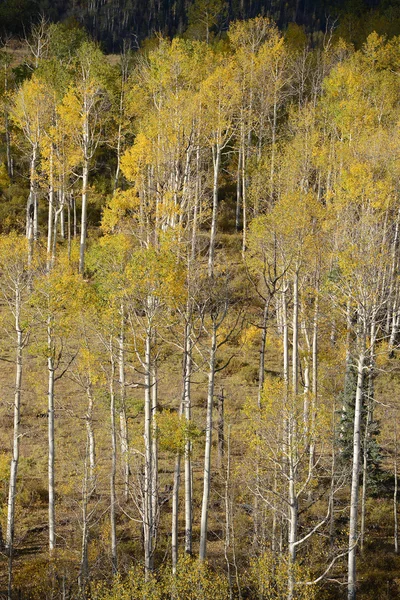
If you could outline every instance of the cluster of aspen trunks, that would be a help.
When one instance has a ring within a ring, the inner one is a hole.
[[[141,50],[108,57],[78,29],[40,22],[22,54],[6,43],[1,53],[2,163],[0,167],[0,211],[13,207],[14,218],[4,219],[0,241],[1,324],[8,337],[2,357],[15,368],[15,379],[5,546],[8,563],[8,599],[14,598],[20,484],[20,444],[26,461],[31,447],[24,438],[28,425],[24,418],[32,372],[39,378],[36,414],[47,417],[47,462],[48,550],[50,560],[65,545],[57,509],[79,514],[74,539],[79,538],[79,560],[75,558],[79,593],[85,598],[92,578],[126,571],[129,553],[120,543],[127,532],[140,531],[134,554],[149,579],[166,559],[176,574],[183,552],[206,560],[214,528],[223,532],[212,543],[224,557],[230,596],[246,597],[243,588],[251,557],[271,555],[278,566],[270,571],[279,598],[309,598],[327,578],[347,583],[349,600],[357,598],[357,560],[368,529],[367,499],[378,461],[375,411],[384,416],[385,468],[394,485],[391,508],[393,550],[397,553],[397,403],[377,383],[395,368],[400,316],[399,257],[399,193],[400,41],[371,34],[358,52],[331,32],[312,50],[302,29],[291,27],[285,37],[270,20],[261,17],[232,23],[225,39],[218,42],[157,38]],[[68,475],[68,456],[59,455],[56,414],[79,415],[80,466]],[[91,557],[104,520],[108,523],[106,550]],[[65,594],[65,578],[55,576],[51,561],[52,594]],[[241,362],[254,373],[249,379]],[[47,395],[47,411],[39,395]]]

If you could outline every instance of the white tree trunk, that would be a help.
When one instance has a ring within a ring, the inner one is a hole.
[[[394,436],[394,490],[393,501],[394,523],[394,545],[395,553],[398,554],[398,514],[397,509],[398,487],[398,459],[397,436],[397,431],[396,420],[394,426],[395,427]]]
[[[203,492],[201,518],[200,533],[200,545],[199,556],[200,560],[206,560],[206,553],[208,526],[208,516],[210,489],[211,473],[211,458],[212,438],[213,416],[213,402],[214,392],[215,370],[215,362],[217,345],[216,340],[216,323],[213,319],[212,330],[211,347],[209,361],[208,387],[206,425],[206,433],[203,482]]]
[[[158,450],[157,427],[156,418],[157,414],[158,392],[158,385],[156,367],[155,362],[152,366],[151,381],[151,392],[152,438],[151,440],[152,454],[152,512],[153,526],[152,531],[153,543],[153,549],[156,547],[157,541],[159,514],[159,508],[158,493],[159,489],[158,476]]]
[[[218,184],[221,155],[221,148],[217,145],[213,150],[213,165],[214,169],[213,186],[213,201],[212,216],[210,236],[209,256],[208,265],[208,273],[209,277],[213,277],[214,267],[215,245],[218,210]]]
[[[9,559],[8,572],[8,600],[11,600],[13,579],[13,555],[15,523],[15,506],[17,477],[19,462],[19,455],[20,435],[19,431],[21,394],[22,370],[23,332],[20,323],[20,318],[21,302],[20,291],[17,287],[15,295],[15,319],[16,345],[16,361],[14,401],[13,440],[12,458],[10,468],[10,475],[8,496],[7,517],[6,544]]]
[[[192,472],[191,459],[192,445],[191,441],[188,437],[185,441],[185,463],[184,467],[185,471],[185,552],[190,555],[192,554]],[[185,329],[185,362],[184,385],[184,399],[183,399],[185,419],[188,425],[191,420],[191,372],[192,368],[191,341],[190,337],[191,333],[191,328],[188,322]]]
[[[119,338],[119,346],[118,359],[119,375],[120,397],[120,438],[122,465],[124,484],[124,498],[127,503],[129,499],[129,484],[130,474],[129,451],[129,442],[127,425],[125,393],[126,386],[125,383],[125,335],[124,330],[125,326],[124,321],[124,308],[121,304],[121,326]]]
[[[51,147],[50,157],[49,162],[49,194],[48,217],[47,247],[47,272],[49,272],[51,267],[52,240],[53,230],[53,223],[54,201],[53,169],[53,148]]]
[[[88,109],[86,105],[86,101],[85,99],[84,108],[84,119],[82,136],[83,134],[83,158],[82,181],[82,197],[81,220],[80,252],[79,269],[80,274],[84,274],[85,264],[85,256],[87,232],[87,194],[89,171],[89,122]]]
[[[93,425],[93,417],[94,399],[93,395],[92,386],[89,381],[86,392],[87,392],[88,403],[87,412],[85,418],[86,427],[89,450],[89,471],[90,485],[95,487],[95,481],[96,475],[95,471],[96,467],[95,446],[95,439]]]
[[[116,520],[116,489],[115,485],[116,481],[117,459],[117,444],[115,418],[115,393],[114,388],[115,366],[112,341],[112,338],[110,341],[110,351],[111,369],[109,386],[110,392],[110,418],[111,440],[111,461],[110,484],[110,517],[111,539],[111,549],[112,571],[114,576],[118,570],[117,551]]]
[[[145,392],[145,416],[144,433],[145,453],[144,480],[143,501],[144,499],[143,512],[144,542],[145,566],[145,573],[147,578],[153,569],[153,525],[152,502],[152,425],[151,382],[151,335],[152,337],[151,327],[149,327],[146,333],[145,348],[145,374],[144,378]]]
[[[48,359],[48,482],[49,504],[48,508],[49,522],[49,550],[51,555],[55,547],[55,475],[54,471],[55,463],[54,423],[54,388],[55,372],[53,352],[52,325],[50,316],[47,324],[48,346],[48,350],[49,354]]]
[[[358,515],[359,475],[361,444],[360,436],[361,424],[362,403],[365,355],[365,346],[366,342],[365,335],[365,323],[364,330],[361,337],[360,344],[360,350],[357,365],[357,386],[355,402],[353,441],[353,450],[352,473],[351,485],[350,512],[348,553],[348,600],[356,600],[356,545],[358,537],[357,525]]]

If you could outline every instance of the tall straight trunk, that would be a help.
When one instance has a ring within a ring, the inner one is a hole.
[[[60,238],[64,240],[66,236],[65,235],[65,209],[64,211],[65,200],[63,190],[59,190],[59,195],[60,217]]]
[[[119,376],[120,402],[120,439],[122,463],[124,487],[124,498],[127,503],[129,499],[130,462],[129,461],[129,442],[127,425],[126,406],[125,364],[125,313],[123,304],[122,303],[120,308],[121,320],[120,333],[118,338],[119,346],[118,358]]]
[[[81,551],[81,557],[80,570],[78,578],[80,593],[82,598],[86,597],[89,575],[89,564],[88,547],[89,533],[88,510],[88,504],[90,497],[90,485],[88,479],[87,457],[88,453],[86,447],[86,453],[84,467],[84,476],[82,492],[82,528]]]
[[[23,340],[23,333],[20,322],[21,300],[20,291],[17,287],[15,294],[15,321],[16,343],[16,360],[14,400],[13,439],[12,457],[10,468],[10,475],[8,495],[7,517],[6,546],[9,561],[8,568],[8,600],[11,600],[12,595],[13,575],[13,557],[14,543],[15,521],[15,506],[17,477],[19,462],[19,455],[20,435],[19,431],[20,419],[21,390],[22,376],[22,355],[24,343]]]
[[[32,263],[33,253],[33,248],[35,237],[35,211],[37,210],[35,177],[36,173],[37,147],[33,145],[30,163],[30,190],[27,204],[26,223],[26,236],[28,240],[29,248],[29,263]]]
[[[362,452],[363,455],[362,460],[362,482],[361,505],[360,541],[360,550],[363,551],[364,547],[366,512],[366,495],[368,480],[368,444],[372,415],[371,417],[372,410],[370,397],[366,400],[368,402],[366,423],[365,427]]]
[[[237,233],[239,231],[240,219],[241,195],[241,176],[242,146],[240,145],[238,153],[237,181],[236,182],[236,200],[235,223],[235,229]]]
[[[158,478],[158,449],[157,428],[157,424],[156,420],[157,416],[158,394],[158,386],[156,365],[155,360],[151,368],[151,408],[152,430],[152,437],[151,441],[152,453],[152,506],[153,528],[152,530],[153,544],[153,548],[156,548],[159,516],[159,510],[158,491],[159,487]]]
[[[242,160],[241,166],[242,174],[241,180],[242,184],[242,211],[243,219],[242,250],[242,256],[244,257],[246,251],[247,245],[247,196],[246,165],[246,153],[244,145],[244,137],[243,137]]]
[[[316,413],[318,402],[318,331],[319,309],[319,300],[318,296],[319,292],[319,283],[317,283],[315,302],[313,325],[312,348],[312,386],[311,409],[311,413],[310,434],[311,436],[309,449],[310,455],[310,472],[314,465],[315,457],[315,433]]]
[[[83,166],[82,183],[82,198],[81,221],[80,244],[80,250],[79,271],[82,275],[84,273],[85,263],[86,238],[87,236],[87,195],[88,179],[89,169],[88,160],[85,158]]]
[[[368,372],[368,384],[367,407],[367,415],[364,435],[363,446],[362,486],[361,509],[360,542],[360,547],[363,551],[365,532],[366,510],[366,494],[368,478],[368,443],[370,436],[370,428],[373,418],[374,386],[374,373],[375,351],[376,327],[375,318],[373,315],[372,319],[370,331],[369,367]]]
[[[298,322],[299,302],[298,287],[298,283],[299,273],[297,267],[294,275],[293,286],[293,338],[292,361],[292,387],[294,402],[296,401],[296,397],[298,392]]]
[[[295,459],[293,455],[293,451],[295,443],[294,436],[294,425],[291,421],[289,424],[289,439],[288,443],[289,461],[289,484],[288,488],[289,514],[289,531],[288,536],[289,552],[288,575],[288,600],[293,600],[295,592],[295,578],[294,567],[296,560],[296,548],[298,525],[298,502],[295,488],[296,472]]]
[[[71,237],[71,206],[70,197],[67,202],[67,241],[68,253],[68,257],[69,263],[71,260],[71,252],[72,248]]]
[[[123,108],[124,104],[124,84],[122,84],[120,96],[119,113],[119,119],[117,137],[117,141],[116,154],[117,162],[115,174],[114,179],[113,191],[115,192],[118,186],[120,173],[121,153],[122,129]]]
[[[398,332],[399,308],[399,287],[396,281],[395,287],[395,291],[394,296],[391,313],[391,319],[390,334],[388,348],[389,353],[389,357],[393,357],[393,353],[396,342]]]
[[[262,396],[265,378],[265,353],[267,332],[267,328],[269,309],[269,305],[271,300],[271,296],[268,296],[265,300],[262,325],[261,332],[262,330],[259,365],[259,374],[258,393],[257,400],[258,408],[261,409],[262,401]],[[258,546],[259,530],[259,496],[257,492],[254,496],[254,544]],[[258,447],[257,445],[256,466],[256,488],[258,491],[259,485],[259,455]],[[273,518],[275,523],[275,510],[274,512]]]
[[[172,504],[172,516],[171,539],[172,561],[172,572],[175,576],[178,562],[178,521],[179,495],[181,464],[181,456],[178,450],[175,459]]]
[[[348,384],[349,378],[351,371],[351,363],[352,357],[351,353],[352,347],[352,335],[351,330],[352,326],[351,309],[350,301],[348,300],[347,304],[346,313],[346,323],[347,327],[346,340],[346,360],[345,367],[344,390],[348,389]],[[345,402],[343,402],[341,409],[342,414],[341,419],[343,423],[346,419],[347,406]],[[339,436],[343,438],[343,428]]]
[[[399,233],[400,209],[397,213],[395,227],[394,238],[392,243],[391,260],[391,266],[389,276],[389,282],[388,299],[387,310],[386,325],[385,329],[388,336],[390,332],[390,325],[392,312],[391,309],[393,305],[394,301],[394,293],[396,274],[398,262],[398,258],[397,254]]]
[[[47,244],[47,272],[49,272],[51,267],[52,240],[53,230],[52,226],[53,226],[54,197],[53,170],[53,148],[51,147],[49,163],[49,193],[48,198],[49,202],[48,209],[48,221]]]
[[[152,461],[152,425],[151,380],[151,341],[152,333],[150,325],[146,333],[145,348],[145,373],[144,377],[145,395],[145,405],[144,409],[145,413],[144,433],[145,449],[144,482],[144,487],[143,500],[144,498],[143,511],[144,543],[145,565],[145,573],[147,578],[153,569],[153,536],[152,491]]]
[[[114,576],[118,570],[117,549],[116,522],[116,482],[117,460],[117,442],[115,418],[115,392],[114,388],[115,364],[113,349],[113,341],[111,338],[110,343],[110,353],[111,369],[109,386],[110,394],[110,418],[111,440],[111,461],[110,484],[110,517],[111,539],[111,550],[112,572]]]
[[[77,214],[76,203],[76,199],[73,193],[71,193],[71,197],[73,212],[73,235],[74,241],[77,237]]]
[[[178,533],[179,501],[179,495],[181,472],[181,452],[178,450],[175,457],[174,474],[172,501],[172,515],[171,538],[172,562],[172,572],[175,576],[178,562]],[[183,389],[183,395],[180,406],[179,414],[181,419],[182,418],[184,407],[184,396],[185,392]],[[186,365],[184,365],[184,376],[185,378]]]
[[[276,143],[277,117],[277,95],[275,90],[274,95],[273,113],[272,122],[272,127],[271,152],[271,156],[270,161],[271,159],[270,170],[270,199],[273,199],[275,184],[275,165]]]
[[[212,216],[210,236],[209,256],[208,265],[208,273],[209,277],[213,277],[214,267],[215,246],[218,210],[218,185],[221,155],[221,150],[218,144],[213,149],[213,167],[214,171],[213,182],[213,201]]]
[[[269,310],[270,300],[271,300],[269,295],[265,300],[262,325],[261,332],[261,345],[260,349],[259,370],[258,397],[257,398],[258,408],[261,408],[261,401],[265,378],[265,354],[267,334],[267,327]]]
[[[292,371],[292,397],[287,429],[288,433],[287,456],[288,454],[288,496],[289,512],[288,519],[289,523],[288,540],[289,552],[288,575],[288,600],[292,600],[295,596],[295,575],[294,568],[296,560],[296,556],[298,525],[298,501],[296,493],[297,465],[297,447],[296,398],[298,390],[298,314],[299,308],[298,285],[298,269],[297,267],[294,274],[293,287],[293,308]]]
[[[397,509],[398,487],[398,458],[397,435],[397,429],[396,420],[394,420],[394,490],[393,501],[394,523],[394,550],[397,555],[399,547],[398,540],[398,513]]]
[[[49,356],[48,357],[48,488],[49,502],[48,506],[49,526],[49,550],[51,555],[55,548],[55,475],[54,471],[55,465],[54,419],[54,395],[55,369],[53,353],[53,335],[51,317],[49,317],[47,325],[48,347]]]
[[[215,364],[217,345],[217,326],[213,318],[211,344],[209,360],[208,388],[207,401],[206,432],[203,485],[203,492],[201,516],[200,535],[200,544],[199,557],[202,561],[206,559],[206,553],[208,526],[208,516],[210,489],[211,473],[211,454],[212,442],[213,410],[214,387],[215,377]]]
[[[356,585],[357,581],[356,574],[356,545],[358,537],[357,523],[358,517],[359,474],[359,469],[361,446],[361,425],[362,405],[363,389],[364,369],[366,346],[366,338],[365,323],[363,323],[363,330],[359,335],[359,354],[357,364],[357,386],[355,402],[353,442],[352,478],[351,483],[350,512],[348,554],[348,600],[356,600]]]
[[[230,546],[231,519],[231,515],[229,499],[230,487],[231,458],[230,453],[230,425],[228,426],[227,453],[227,460],[225,484],[225,492],[224,496],[225,506],[225,529],[224,550],[225,560],[227,567],[227,575],[229,590],[229,600],[233,600],[233,591],[231,569],[231,565],[228,554]]]
[[[192,466],[191,462],[192,444],[190,438],[186,435],[185,444],[185,462],[184,466],[185,476],[185,552],[190,555],[192,554]],[[188,426],[191,420],[191,378],[192,364],[191,329],[190,323],[188,321],[185,328],[185,362],[184,385],[184,396],[183,400],[185,420]]]
[[[87,202],[89,170],[90,135],[89,128],[89,108],[87,105],[87,100],[85,97],[83,111],[84,116],[82,132],[83,146],[82,186],[81,196],[82,200],[81,215],[80,249],[79,272],[84,275],[85,265],[85,256],[87,232]]]
[[[200,145],[198,145],[196,151],[196,175],[195,192],[193,212],[192,234],[191,245],[191,259],[192,263],[195,260],[196,250],[197,234],[198,218],[200,199],[201,178],[200,169]]]
[[[87,412],[85,418],[86,427],[87,433],[88,447],[89,459],[89,481],[91,486],[95,486],[96,471],[95,443],[95,439],[93,425],[93,418],[94,400],[92,386],[90,381],[86,390],[88,402],[87,408]]]
[[[288,390],[289,380],[289,342],[288,327],[287,304],[287,288],[284,288],[282,295],[282,319],[283,341],[283,377],[286,389],[286,391]]]
[[[225,446],[225,441],[224,428],[225,430],[224,421],[224,403],[225,401],[224,390],[222,387],[220,393],[218,396],[218,402],[217,406],[218,418],[217,430],[218,438],[218,468],[222,470],[224,456]]]

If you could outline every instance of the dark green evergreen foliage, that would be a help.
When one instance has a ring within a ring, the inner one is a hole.
[[[378,440],[379,432],[379,422],[374,419],[373,405],[374,401],[373,380],[369,380],[368,371],[364,377],[363,386],[361,434],[362,451],[360,459],[360,477],[362,477],[362,466],[365,443],[367,455],[367,492],[368,496],[374,496],[382,492],[382,487],[384,476],[381,468],[382,454]],[[353,437],[355,402],[357,383],[357,369],[354,361],[350,356],[346,372],[344,389],[339,397],[340,417],[338,441],[339,451],[339,461],[350,472],[353,453]],[[366,438],[366,428],[368,419],[368,430]]]
[[[196,5],[204,4],[204,0],[177,0],[173,3],[168,0],[151,0],[144,2],[137,0],[25,0],[3,0],[0,4],[0,32],[21,35],[28,33],[31,24],[37,21],[43,15],[52,22],[69,19],[75,19],[87,29],[109,51],[120,51],[122,39],[128,39],[134,44],[159,32],[169,36],[182,35],[190,24],[190,15],[196,12]],[[230,0],[221,3],[221,15],[212,33],[218,33],[227,28],[230,21],[240,18],[251,18],[260,14],[268,16],[277,22],[280,27],[285,29],[291,21],[305,26],[307,32],[325,31],[327,26],[337,20],[341,35],[358,46],[372,30],[393,35],[400,33],[400,11],[395,0],[354,0],[350,2],[343,0]]]

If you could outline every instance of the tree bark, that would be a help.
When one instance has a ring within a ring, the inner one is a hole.
[[[153,464],[152,457],[152,422],[151,383],[151,342],[152,332],[150,326],[146,332],[145,349],[145,373],[144,377],[145,395],[145,418],[144,431],[145,453],[144,480],[144,489],[143,494],[144,498],[143,515],[144,539],[145,569],[146,578],[153,571],[153,527],[152,500],[153,496],[152,491],[152,484],[153,480],[152,473]]]
[[[217,344],[216,342],[217,336],[217,326],[213,318],[211,344],[209,362],[208,387],[207,402],[206,430],[203,485],[203,492],[201,518],[200,535],[200,544],[199,557],[202,561],[206,559],[206,553],[208,526],[208,515],[211,475],[211,458],[212,438],[213,416],[213,402],[214,392],[215,370],[215,364]]]
[[[22,373],[22,353],[24,344],[23,339],[23,333],[20,322],[21,302],[20,290],[17,288],[15,292],[15,317],[16,347],[16,360],[14,402],[13,433],[13,441],[12,458],[10,468],[10,475],[8,496],[7,517],[6,544],[6,548],[8,552],[8,600],[12,599],[13,573],[13,557],[14,543],[15,521],[15,506],[17,477],[19,462],[20,432],[19,434]]]
[[[360,350],[357,365],[357,385],[355,405],[353,441],[353,450],[352,473],[351,485],[350,512],[348,554],[348,600],[356,600],[356,546],[358,538],[357,524],[358,514],[359,474],[359,470],[361,443],[360,437],[361,429],[361,421],[363,390],[364,368],[366,343],[365,322],[363,325],[363,331],[360,337]]]
[[[213,148],[213,166],[214,170],[213,185],[213,202],[210,238],[208,267],[208,276],[212,278],[214,271],[215,243],[216,237],[217,220],[218,212],[218,185],[221,155],[221,150],[218,144]]]
[[[55,462],[54,422],[54,397],[55,369],[53,351],[53,335],[51,317],[49,317],[47,325],[48,347],[49,356],[48,357],[48,481],[49,503],[48,509],[49,521],[49,551],[51,556],[55,548],[55,476],[54,472]]]
[[[184,467],[185,473],[185,552],[190,555],[192,554],[192,469],[191,460],[192,444],[190,439],[187,434],[185,442],[185,463]],[[184,386],[184,399],[183,401],[186,424],[189,425],[191,418],[191,374],[192,366],[191,330],[189,321],[185,328],[185,363]]]
[[[115,418],[115,393],[114,388],[115,366],[113,347],[113,343],[111,338],[110,343],[110,353],[111,369],[109,386],[110,394],[110,418],[111,440],[111,461],[110,484],[110,517],[111,539],[111,550],[112,574],[115,575],[118,570],[117,545],[116,526],[116,487],[117,455],[117,444]]]
[[[119,337],[118,341],[119,345],[118,359],[119,375],[120,403],[120,440],[123,475],[124,487],[124,494],[125,502],[128,502],[129,498],[130,463],[129,460],[129,443],[126,410],[126,396],[125,373],[125,314],[124,307],[122,304],[120,309],[121,317],[121,324]]]

